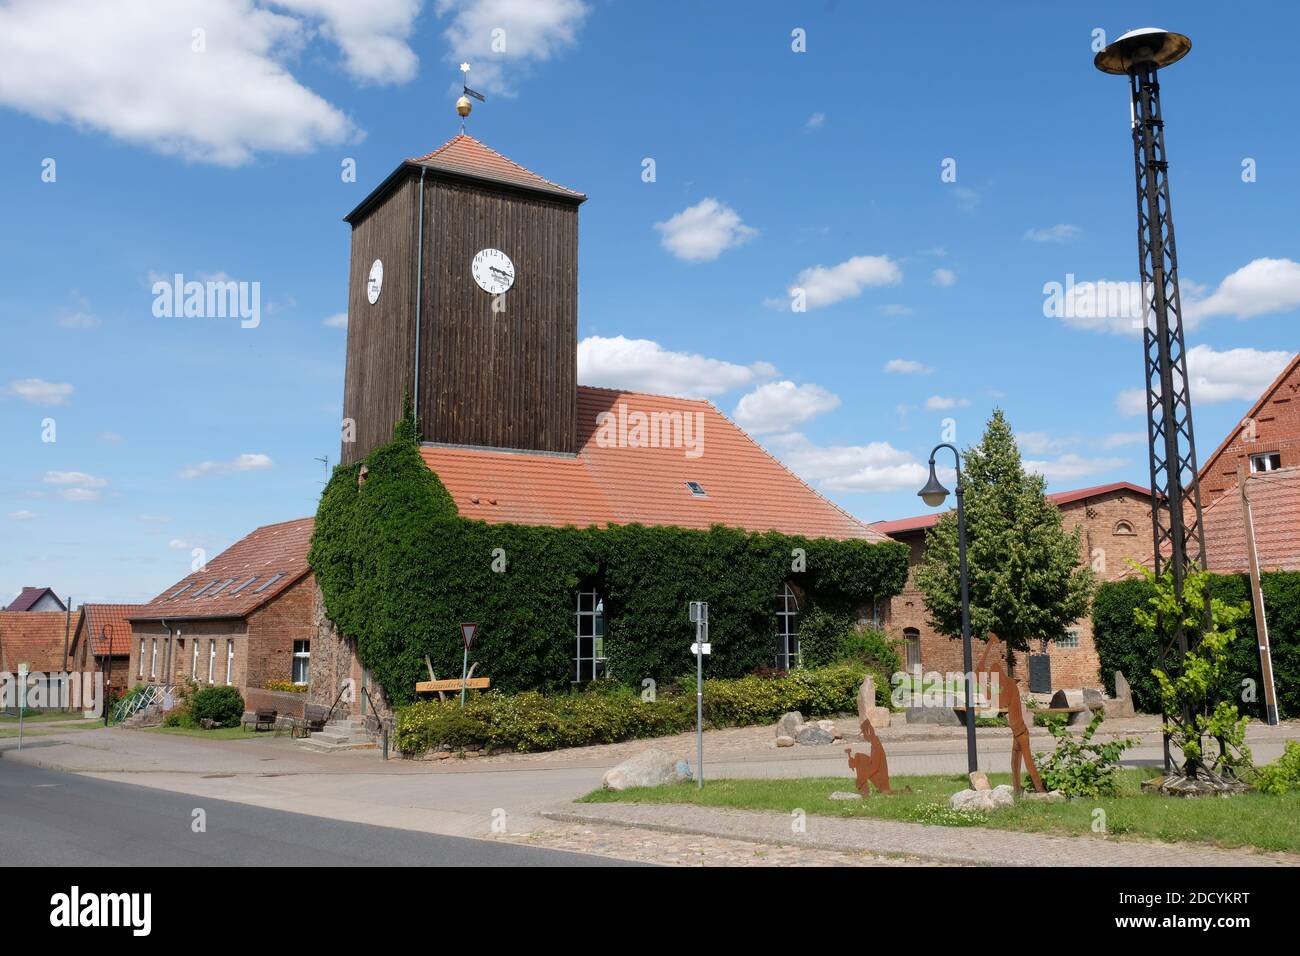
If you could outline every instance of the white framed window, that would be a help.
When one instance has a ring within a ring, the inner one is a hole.
[[[211,685],[214,681],[216,651],[216,640],[211,638],[209,642],[210,648],[209,653],[207,677],[207,682]]]
[[[158,642],[156,638],[153,638],[151,644],[150,675],[151,679],[156,677],[156,670],[158,646]]]
[[[146,642],[144,638],[141,638],[139,644],[138,672],[137,676],[141,678],[144,676],[144,663],[146,647]]]
[[[233,684],[233,669],[235,650],[235,643],[233,639],[227,639],[226,671],[225,682],[228,687]]]
[[[910,672],[921,668],[921,640],[919,628],[909,627],[903,630],[905,649],[905,667]]]
[[[192,655],[191,678],[196,684],[199,680],[198,664],[199,646],[199,641],[196,639],[192,639],[193,648]]]
[[[1267,452],[1263,453],[1250,455],[1250,469],[1251,473],[1274,471],[1281,468],[1281,459],[1280,452]]]
[[[583,682],[607,677],[607,661],[604,653],[605,617],[602,597],[595,590],[579,591],[577,595],[575,664],[574,671],[574,682]]]
[[[305,685],[309,684],[310,664],[310,640],[298,640],[294,642],[292,668],[292,680],[295,685]]]
[[[799,607],[797,596],[787,582],[777,596],[777,638],[776,667],[787,670],[800,666],[801,661],[798,624]]]
[[[1080,632],[1076,629],[1071,629],[1066,631],[1065,635],[1056,641],[1057,648],[1062,649],[1077,649],[1080,645]]]

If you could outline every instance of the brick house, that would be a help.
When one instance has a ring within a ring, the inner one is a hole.
[[[1300,466],[1300,355],[1298,353],[1244,416],[1241,422],[1205,461],[1199,472],[1202,506],[1208,506],[1226,492],[1236,488],[1238,467],[1243,466],[1252,474]]]
[[[144,605],[88,603],[81,605],[76,614],[69,654],[69,668],[84,672],[104,671],[107,685],[112,694],[121,694],[133,685],[130,668],[132,630],[129,616],[142,609]]]
[[[62,673],[68,669],[65,665],[70,638],[71,618],[67,611],[0,611],[0,698],[6,705],[16,699],[11,696],[14,689],[10,684],[21,665],[26,664],[30,674]]]
[[[33,612],[66,611],[67,607],[51,587],[22,587],[21,593],[3,610],[14,612]]]
[[[260,527],[196,571],[128,614],[131,630],[127,683],[178,684],[192,679],[201,686],[235,686],[244,695],[277,680],[309,685],[317,587],[306,560],[315,519],[307,518]]]
[[[1046,495],[1061,511],[1066,532],[1082,527],[1080,562],[1093,564],[1100,582],[1122,578],[1131,561],[1140,561],[1150,556],[1150,490],[1124,481],[1099,486]],[[923,595],[915,588],[914,572],[923,559],[926,531],[938,522],[939,512],[911,518],[873,523],[872,527],[910,546],[908,581],[901,594],[891,599],[887,628],[891,634],[905,642],[905,667],[945,673],[964,671],[962,640],[939,634],[928,624]],[[1090,616],[1075,622],[1064,641],[1046,642],[1033,652],[1047,654],[1050,663],[1052,689],[1100,686],[1098,655],[1092,637]],[[1025,655],[1017,653],[1015,667],[1022,680],[1027,673]]]

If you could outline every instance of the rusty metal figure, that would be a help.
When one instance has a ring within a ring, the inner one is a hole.
[[[990,705],[1000,710],[1005,708],[1013,734],[1012,739],[1011,769],[1013,789],[1017,793],[1022,791],[1021,765],[1023,761],[1037,792],[1047,792],[1034,761],[1030,744],[1029,723],[1030,716],[1021,696],[1018,683],[1008,675],[1003,663],[1005,656],[1004,646],[997,636],[990,633],[976,670],[978,674],[997,675],[996,689],[991,690]],[[974,701],[969,701],[967,706],[973,706]]]
[[[860,723],[860,728],[864,742],[870,744],[870,753],[854,752],[852,746],[844,750],[849,756],[849,767],[855,771],[856,779],[856,789],[865,797],[870,796],[870,789],[873,783],[879,792],[887,795],[892,793],[890,786],[888,767],[884,747],[869,720],[864,717]]]

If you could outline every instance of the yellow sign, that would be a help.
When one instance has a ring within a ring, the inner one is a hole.
[[[417,682],[416,687],[417,693],[446,691],[458,691],[462,689],[462,682],[467,689],[488,689],[490,685],[490,678],[471,678],[463,682],[459,679],[451,679]]]

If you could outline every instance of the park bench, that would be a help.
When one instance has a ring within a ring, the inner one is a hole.
[[[276,709],[264,708],[259,708],[254,713],[253,718],[246,718],[243,722],[244,725],[252,724],[254,731],[259,731],[264,729],[269,730],[274,729],[278,715]]]
[[[300,719],[295,719],[291,731],[291,735],[296,738],[306,738],[312,734],[323,730],[329,717],[329,710],[319,705],[313,704],[306,704],[304,708],[304,717]]]

